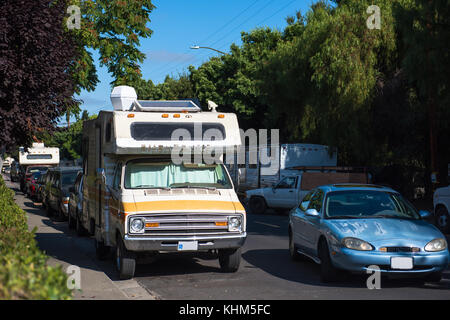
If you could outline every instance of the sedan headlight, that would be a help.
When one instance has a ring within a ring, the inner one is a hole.
[[[145,229],[145,224],[143,219],[141,218],[135,218],[130,221],[130,231],[133,233],[144,233]]]
[[[425,251],[432,252],[436,252],[445,250],[447,247],[447,243],[445,239],[441,238],[437,239],[435,239],[429,242],[425,247]]]
[[[347,248],[360,251],[370,251],[374,250],[374,247],[369,243],[360,239],[354,238],[344,238],[343,241],[343,245]]]
[[[232,216],[234,217],[228,217],[228,231],[232,232],[241,231],[242,225],[242,218],[237,216]]]

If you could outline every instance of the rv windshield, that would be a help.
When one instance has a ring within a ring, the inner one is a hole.
[[[131,160],[126,165],[124,185],[126,189],[141,189],[191,188],[208,188],[231,189],[232,185],[222,164],[214,164],[210,165],[202,164],[183,164],[177,165],[170,161],[154,161],[147,159]]]

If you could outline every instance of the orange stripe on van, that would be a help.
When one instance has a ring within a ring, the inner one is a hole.
[[[129,213],[138,212],[161,211],[177,211],[188,210],[211,211],[236,211],[234,210],[244,211],[244,209],[239,202],[223,201],[194,200],[169,200],[167,201],[153,201],[130,203],[123,203],[123,207],[125,212]]]

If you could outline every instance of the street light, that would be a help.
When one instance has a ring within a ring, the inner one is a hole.
[[[196,45],[194,45],[189,48],[194,49],[207,49],[215,51],[222,54],[226,54],[226,53],[216,49],[209,47],[200,46]]]

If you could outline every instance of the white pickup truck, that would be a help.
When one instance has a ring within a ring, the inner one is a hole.
[[[447,234],[450,233],[450,186],[439,188],[435,191],[433,198],[434,214],[435,218],[435,222],[437,226],[442,232]]]
[[[335,172],[343,169],[337,166],[334,172],[322,172],[312,171],[300,172],[294,175],[284,177],[270,188],[263,188],[245,191],[245,200],[249,206],[252,213],[257,214],[263,214],[269,207],[278,211],[290,210],[298,205],[306,194],[311,190],[321,185],[337,183],[369,183],[369,177],[367,173],[343,172]]]

